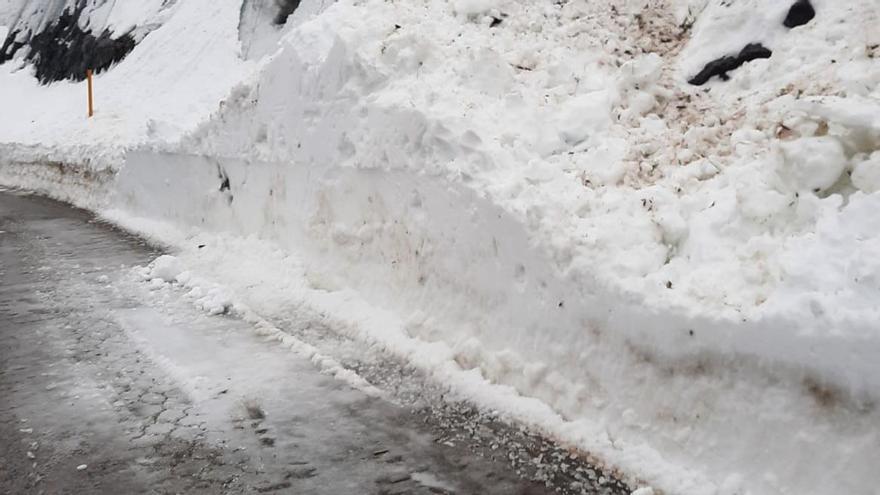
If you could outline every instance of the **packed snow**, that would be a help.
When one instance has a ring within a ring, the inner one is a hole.
[[[163,10],[161,23],[140,22],[157,14],[149,2],[136,9],[107,13],[109,26],[153,25],[129,56],[96,79],[97,117],[84,119],[84,84],[63,82],[41,87],[20,58],[0,66],[0,104],[13,117],[0,120],[0,184],[36,189],[103,213],[106,218],[172,247],[175,257],[159,258],[144,276],[154,284],[183,283],[205,311],[222,314],[239,303],[268,318],[296,302],[339,322],[334,328],[404,357],[467,396],[580,448],[660,491],[689,494],[782,493],[873,493],[876,459],[880,458],[880,331],[880,264],[875,261],[880,241],[880,70],[880,6],[872,0],[812,0],[816,17],[791,29],[784,24],[794,1],[746,0],[561,1],[491,0],[305,1],[283,26],[264,25],[273,18],[255,3],[185,0]],[[715,60],[736,55],[753,42],[767,48],[771,57],[749,60],[697,87],[686,82]],[[0,10],[0,22],[16,17]]]

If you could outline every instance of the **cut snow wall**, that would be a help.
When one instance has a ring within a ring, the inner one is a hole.
[[[628,471],[638,473],[675,493],[714,493],[700,476],[737,471],[757,493],[799,492],[826,493],[841,490],[840,482],[852,493],[864,493],[880,451],[877,402],[880,390],[879,348],[870,324],[855,322],[848,335],[809,331],[801,318],[770,317],[746,321],[689,316],[598,283],[588,269],[557,262],[544,237],[533,230],[525,214],[495,203],[484,185],[449,164],[466,163],[465,171],[494,166],[493,157],[445,122],[394,98],[398,72],[388,79],[325,26],[309,23],[282,39],[283,48],[265,65],[258,81],[235,89],[213,120],[187,138],[178,148],[187,154],[132,154],[120,180],[117,208],[135,216],[168,221],[185,228],[202,228],[271,240],[304,257],[307,266],[328,271],[370,301],[408,321],[398,337],[450,348],[457,365],[552,406],[571,426],[562,436]],[[152,204],[155,196],[173,199],[163,207]],[[395,340],[379,340],[394,351]],[[713,480],[736,488],[735,480]]]
[[[720,472],[757,466],[790,475],[803,487],[827,484],[826,470],[852,473],[852,483],[868,479],[880,450],[875,442],[858,440],[880,417],[871,403],[825,382],[827,376],[842,384],[863,378],[860,389],[878,390],[877,349],[795,337],[795,329],[770,334],[764,327],[692,320],[647,309],[603,291],[581,273],[560,274],[516,219],[466,187],[439,177],[402,170],[373,170],[144,152],[130,154],[119,176],[111,206],[132,216],[169,222],[177,226],[267,239],[303,256],[308,266],[322,267],[366,296],[372,303],[395,312],[409,322],[398,338],[450,346],[459,366],[548,403],[566,419],[579,423],[582,447],[628,470],[637,469],[670,486],[701,485],[697,475],[683,481],[671,466],[690,466],[697,472]],[[843,439],[839,445],[825,445],[822,435],[802,436],[806,427]],[[394,351],[396,339],[378,341]],[[760,478],[759,471],[742,473]],[[645,457],[652,460],[645,473]],[[795,465],[801,474],[788,473]]]

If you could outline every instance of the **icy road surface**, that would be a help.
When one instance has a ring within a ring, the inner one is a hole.
[[[629,493],[623,485],[564,455],[550,469],[568,473],[539,483],[522,478],[535,478],[535,467],[563,450],[537,441],[511,442],[511,438],[530,438],[511,427],[479,419],[480,415],[462,413],[461,420],[438,419],[422,409],[404,408],[367,395],[317,371],[311,363],[255,335],[244,321],[204,314],[185,301],[153,297],[149,286],[133,277],[131,267],[146,264],[159,253],[143,243],[93,219],[89,214],[49,200],[0,191],[0,443],[0,493],[290,493],[303,494],[468,493],[472,494]],[[467,440],[464,430],[480,430],[480,442]]]

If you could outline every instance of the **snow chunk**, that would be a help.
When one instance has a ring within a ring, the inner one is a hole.
[[[848,162],[843,146],[837,139],[828,136],[803,138],[782,144],[783,161],[779,175],[797,190],[810,190],[816,192],[827,190],[837,182],[846,169]]]
[[[148,267],[147,278],[151,280],[160,279],[166,282],[171,282],[176,281],[177,277],[184,271],[180,262],[176,257],[168,255],[162,255],[152,262]]]
[[[231,295],[226,290],[219,286],[215,286],[205,291],[199,287],[195,287],[187,294],[195,299],[195,306],[211,315],[225,314],[232,308],[233,304]]]
[[[560,138],[569,145],[575,145],[585,140],[591,135],[605,128],[610,122],[609,112],[611,105],[607,91],[597,91],[573,97],[565,103],[565,107],[561,109],[558,128]]]
[[[858,162],[854,166],[851,178],[854,186],[865,193],[872,193],[880,191],[880,151],[872,153],[868,158]]]

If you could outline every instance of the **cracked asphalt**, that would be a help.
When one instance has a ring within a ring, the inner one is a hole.
[[[566,450],[460,404],[413,408],[367,395],[317,371],[311,363],[256,335],[246,323],[229,317],[205,315],[171,292],[160,297],[132,274],[132,267],[145,264],[160,254],[156,249],[93,218],[89,213],[43,198],[0,190],[0,494],[121,493],[461,494],[630,493],[624,484],[586,464]]]

